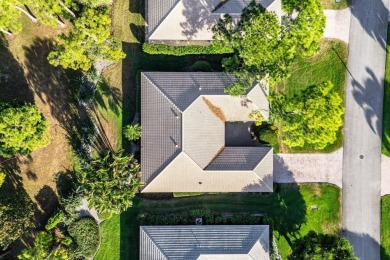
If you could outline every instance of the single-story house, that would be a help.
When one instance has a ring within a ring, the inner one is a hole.
[[[269,233],[269,225],[204,225],[182,226],[140,226],[140,260],[202,260],[267,260],[270,258]]]
[[[141,180],[145,184],[142,193],[163,192],[273,192],[273,151],[271,147],[262,146],[252,138],[250,128],[254,120],[249,115],[254,111],[260,111],[266,120],[269,115],[269,104],[267,98],[268,91],[266,87],[256,84],[248,90],[245,96],[239,97],[232,97],[224,92],[225,87],[236,80],[235,76],[217,72],[142,72],[141,77],[141,123],[142,127],[141,146],[141,167],[142,175]]]
[[[235,20],[239,19],[243,9],[252,1],[250,0],[161,0],[147,0],[146,13],[147,28],[146,29],[146,38],[149,43],[177,43],[189,41],[194,42],[210,42],[213,38],[212,28],[224,14],[230,14]],[[262,5],[267,11],[275,13],[280,21],[282,16],[281,0],[256,0],[256,2]]]

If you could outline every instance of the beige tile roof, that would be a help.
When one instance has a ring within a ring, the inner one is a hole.
[[[195,41],[210,41],[214,37],[211,29],[218,21],[221,16],[226,13],[233,15],[237,20],[243,9],[252,1],[248,0],[229,0],[225,1],[221,0],[169,0],[165,1],[157,0],[148,0],[147,9],[148,22],[147,33],[147,38],[150,42],[157,41],[186,41],[190,40]],[[282,12],[281,7],[281,0],[256,0],[270,12],[275,12],[280,21]]]
[[[272,149],[268,147],[261,147],[258,143],[250,146],[249,136],[245,136],[245,146],[230,147],[226,145],[225,134],[226,125],[233,121],[249,121],[248,115],[254,110],[260,109],[255,105],[259,102],[247,98],[231,97],[224,92],[225,85],[235,82],[234,77],[220,73],[174,73],[146,72],[141,74],[141,122],[143,129],[141,141],[141,159],[142,181],[147,183],[142,192],[238,192],[242,191],[257,192],[272,192]],[[263,98],[265,103],[260,107],[268,107],[268,100]],[[262,88],[256,84],[249,92],[253,92],[254,88]],[[266,95],[265,91],[255,91],[259,94]]]

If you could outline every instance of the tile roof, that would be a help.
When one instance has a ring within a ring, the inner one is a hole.
[[[141,76],[141,122],[143,129],[141,141],[141,160],[142,180],[146,185],[142,192],[181,192],[202,191],[206,192],[217,191],[223,192],[234,191],[272,192],[272,149],[268,147],[246,147],[229,147],[225,139],[225,132],[226,124],[230,121],[250,121],[249,116],[250,112],[260,109],[256,106],[257,101],[252,101],[246,96],[244,104],[241,97],[232,97],[223,92],[227,84],[234,82],[234,77],[222,73],[190,72],[183,73],[171,72],[166,73],[156,72],[143,72]],[[261,86],[256,84],[248,93]],[[265,103],[261,107],[268,107],[268,102],[265,97]],[[256,91],[266,96],[266,91]],[[243,137],[247,143],[248,136]],[[263,111],[263,116],[269,115]],[[238,173],[240,178],[236,181]],[[260,163],[264,166],[259,168]]]
[[[195,225],[191,226],[140,226],[140,260],[172,260],[176,259],[197,260],[229,260],[260,259],[265,260],[269,259],[269,253],[270,249],[269,244],[269,226],[265,225],[204,225],[202,226]]]
[[[210,41],[213,37],[212,28],[223,14],[228,13],[235,16],[238,20],[242,10],[252,1],[248,0],[165,0],[148,0],[147,7],[147,16],[148,22],[146,38],[150,41],[186,41],[191,40]],[[255,0],[270,12],[275,12],[280,21],[281,18],[281,0]]]

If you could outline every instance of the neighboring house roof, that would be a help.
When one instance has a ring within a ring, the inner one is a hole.
[[[163,0],[147,0],[147,33],[146,37],[150,42],[157,41],[186,41],[190,40],[195,41],[211,41],[213,34],[211,28],[217,23],[221,16],[227,13],[238,19],[243,10],[252,0]],[[281,0],[257,0],[255,1],[271,12],[275,12],[281,21]]]
[[[234,76],[221,73],[195,72],[142,72],[141,77],[141,124],[143,128],[141,142],[141,162],[142,180],[145,184],[142,192],[272,192],[273,180],[272,175],[273,171],[272,148],[259,146],[258,142],[251,141],[248,125],[243,123],[253,121],[248,115],[253,111],[259,110],[267,120],[269,107],[266,96],[268,91],[257,83],[250,89],[245,97],[232,97],[224,92],[224,88],[236,80]]]
[[[140,260],[173,260],[177,259],[196,260],[250,260],[257,259],[266,260],[270,258],[269,233],[269,225],[195,225],[191,226],[140,226]]]

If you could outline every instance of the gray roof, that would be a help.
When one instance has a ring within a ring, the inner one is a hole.
[[[254,170],[259,163],[268,153],[272,148],[270,147],[225,147],[221,153],[204,169],[205,171],[214,170],[228,170],[245,171],[249,171]]]
[[[222,15],[228,13],[238,19],[242,11],[252,0],[163,0],[147,0],[147,39],[150,41],[182,41],[193,40],[208,41],[212,40],[212,26],[216,24]],[[275,12],[280,20],[281,14],[281,0],[255,0],[269,11]]]
[[[206,225],[200,226],[195,225],[191,226],[140,226],[140,260],[171,260],[178,259],[194,260],[198,259],[221,260],[259,259],[264,260],[269,259],[269,226],[265,225]]]
[[[146,185],[142,192],[227,191],[243,191],[266,192],[272,191],[272,149],[268,147],[259,147],[258,144],[250,145],[249,136],[242,136],[246,144],[242,146],[230,147],[225,138],[225,129],[229,122],[236,121],[251,121],[249,114],[255,110],[260,110],[267,119],[269,111],[261,111],[268,107],[268,102],[266,98],[260,109],[257,101],[250,100],[251,93],[255,92],[259,95],[267,95],[259,84],[254,85],[248,92],[248,97],[231,97],[224,92],[224,88],[235,80],[233,76],[220,73],[211,73],[143,72],[141,76],[141,122],[143,129],[141,141],[141,158],[142,180]],[[237,172],[241,174],[240,181],[231,181]],[[210,173],[201,174],[206,171]]]

